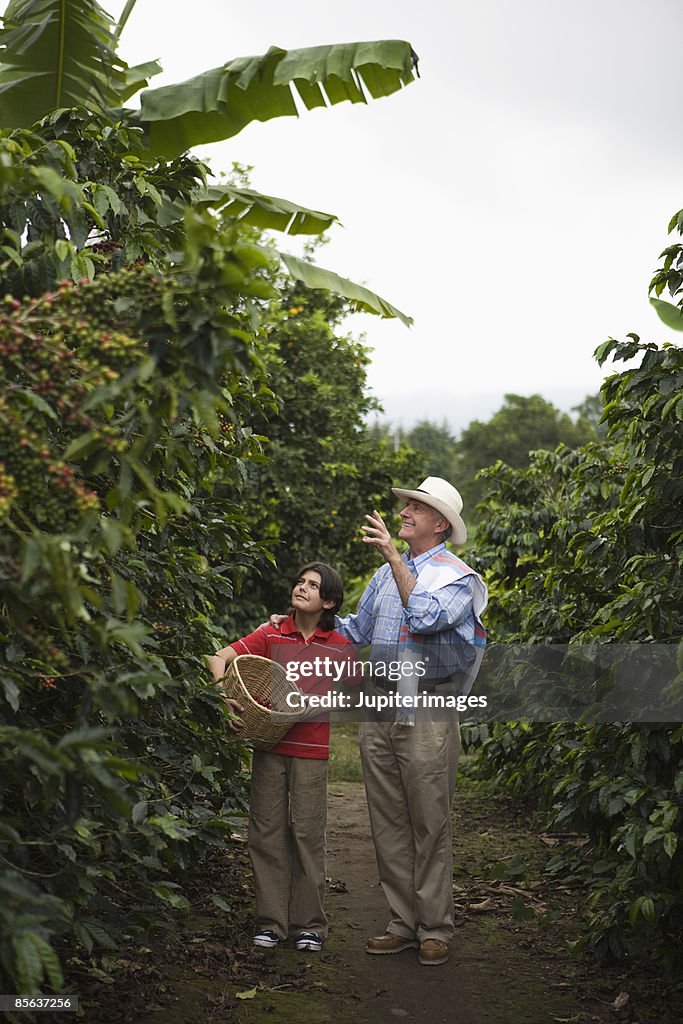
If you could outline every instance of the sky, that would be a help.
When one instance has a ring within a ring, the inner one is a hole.
[[[339,216],[343,226],[331,229],[329,243],[317,256],[319,264],[367,285],[414,318],[414,327],[356,314],[347,323],[374,350],[368,380],[390,421],[407,426],[420,419],[445,420],[456,433],[474,418],[486,419],[502,404],[504,393],[540,394],[564,410],[577,404],[621,364],[598,367],[591,353],[607,338],[635,332],[647,341],[680,341],[680,336],[660,323],[648,301],[648,284],[667,239],[668,220],[683,204],[683,137],[678,129],[683,6],[676,0],[467,0],[347,0],[343,5],[311,0],[263,0],[251,4],[201,0],[183,6],[163,0],[139,0],[122,36],[120,54],[131,64],[158,57],[165,70],[152,85],[178,82],[235,57],[265,52],[272,44],[287,48],[364,39],[407,38],[420,58],[420,79],[390,97],[364,105],[347,104],[250,126],[233,139],[196,150],[217,171],[230,169],[233,161],[253,165],[252,187]],[[103,0],[104,8],[117,17],[125,3]],[[299,252],[296,240],[280,238],[280,247]]]

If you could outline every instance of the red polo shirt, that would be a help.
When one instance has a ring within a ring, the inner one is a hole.
[[[246,654],[257,655],[268,658],[284,666],[291,662],[302,663],[328,658],[330,663],[351,666],[356,660],[354,648],[350,641],[334,630],[326,631],[318,627],[312,636],[306,640],[295,624],[294,617],[292,613],[278,628],[266,625],[230,645],[240,655]],[[295,724],[269,752],[296,757],[325,759],[329,757],[330,720],[316,721],[312,720]],[[302,692],[323,695],[333,689],[335,675],[325,674],[324,667],[318,674],[300,675],[296,683]],[[361,680],[352,680],[353,668],[340,680],[347,685]]]

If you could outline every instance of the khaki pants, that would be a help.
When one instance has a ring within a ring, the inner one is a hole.
[[[327,935],[327,919],[323,909],[326,858],[327,760],[292,757],[263,751],[253,751],[248,849],[255,879],[257,928],[274,930],[283,940],[304,930]]]
[[[386,931],[406,938],[451,940],[454,930],[452,832],[450,813],[460,748],[460,735],[457,717],[447,721],[433,721],[426,715],[420,715],[414,727],[399,726],[393,722],[362,722],[360,728],[359,741],[372,833],[375,846],[380,881],[389,903],[391,915]]]

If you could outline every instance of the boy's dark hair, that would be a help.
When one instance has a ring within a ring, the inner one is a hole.
[[[324,609],[319,620],[319,625],[322,630],[328,631],[335,628],[335,616],[343,601],[343,583],[339,574],[329,564],[318,562],[313,562],[303,565],[292,582],[292,589],[306,571],[316,572],[321,577],[320,596],[323,601],[334,601],[333,608]]]

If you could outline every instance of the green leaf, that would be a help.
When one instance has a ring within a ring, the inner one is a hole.
[[[132,650],[134,654],[143,657],[144,651],[142,646],[145,642],[149,643],[149,637],[147,627],[141,622],[134,622],[127,625],[112,623],[109,630],[109,635],[112,642],[117,642],[126,646]]]
[[[32,995],[38,992],[44,975],[43,966],[42,951],[38,941],[38,936],[30,932],[24,932],[11,937],[15,956],[17,980],[22,994]]]
[[[63,985],[64,981],[60,964],[58,957],[54,949],[50,945],[42,936],[34,934],[32,938],[33,943],[41,959],[43,971],[53,989],[60,989]]]
[[[160,899],[177,909],[188,909],[190,904],[187,898],[173,891],[170,884],[157,884],[152,887],[154,892]]]
[[[131,820],[134,824],[139,825],[147,818],[148,810],[148,802],[144,800],[134,804],[131,813]]]
[[[641,898],[635,898],[631,903],[629,909],[629,919],[631,926],[635,928],[637,920],[638,915],[640,911]]]
[[[10,127],[27,127],[55,109],[78,106],[100,111],[120,105],[126,66],[115,54],[110,17],[95,0],[10,0],[4,15],[4,26],[0,33],[3,62],[0,66],[0,124]]]
[[[527,903],[519,896],[514,896],[510,904],[512,919],[516,922],[522,922],[536,919],[535,911],[532,906]]]
[[[118,20],[114,33],[114,37],[117,42],[119,41],[124,28],[136,4],[137,0],[127,0],[126,4]]]
[[[93,948],[94,942],[106,949],[116,949],[116,944],[110,935],[97,923],[91,920],[76,923],[74,929],[79,939],[88,951],[91,952]]]
[[[71,262],[75,251],[71,243],[63,239],[58,239],[55,243],[55,252],[59,260]]]
[[[179,819],[169,814],[150,817],[147,824],[158,828],[166,835],[173,839],[183,839],[187,838],[188,833]]]
[[[233,909],[231,905],[227,903],[225,899],[219,895],[214,893],[215,894],[211,894],[211,899],[214,904],[227,913],[232,913]]]
[[[610,338],[599,346],[594,353],[594,357],[601,366],[606,360],[613,350],[617,347],[618,343],[617,339]]]
[[[121,525],[118,520],[112,517],[103,517],[100,522],[100,527],[108,552],[112,555],[116,555],[121,548],[124,538],[123,530]]]
[[[61,737],[55,747],[60,750],[65,749],[82,747],[86,749],[104,749],[104,744],[99,741],[103,741],[111,735],[107,729],[100,727],[84,728],[70,732]]]
[[[157,61],[155,60],[124,69],[124,84],[120,87],[118,98],[121,103],[125,102],[132,96],[148,84],[149,79],[161,73],[163,69]]]
[[[676,851],[678,843],[678,838],[676,834],[672,832],[666,832],[663,837],[663,843],[664,849],[669,858],[673,858],[673,856]]]
[[[30,172],[40,188],[51,193],[58,202],[61,209],[68,210],[70,203],[82,203],[83,195],[80,187],[63,176],[51,167],[45,166],[31,168]]]
[[[28,405],[45,415],[52,420],[57,421],[58,417],[52,408],[44,398],[33,391],[26,388],[17,387],[14,392]]]
[[[327,45],[288,51],[273,46],[265,55],[235,58],[221,67],[207,71],[185,82],[143,91],[141,98],[141,110],[132,117],[145,128],[151,150],[171,156],[195,146],[232,137],[253,121],[266,121],[279,116],[297,116],[296,94],[307,109],[346,101],[367,102],[366,93],[375,98],[391,94],[413,80],[414,57],[409,43],[396,40]]]
[[[40,546],[33,538],[27,537],[23,543],[22,573],[20,581],[20,586],[24,586],[31,578],[42,563],[42,551]]]
[[[122,615],[127,605],[127,590],[128,582],[112,569],[110,569],[111,594],[112,606],[117,615]]]
[[[43,772],[47,775],[62,776],[65,762],[64,756],[58,753],[44,737],[41,733],[34,733],[27,730],[20,730],[9,727],[0,727],[0,742],[15,745],[22,757],[36,765]]]
[[[621,812],[624,806],[624,801],[622,796],[617,796],[612,798],[608,802],[607,811],[607,815],[611,817]]]
[[[667,326],[678,331],[683,330],[683,309],[663,300],[651,297],[650,302],[662,322]]]
[[[66,449],[63,456],[66,461],[72,461],[84,459],[103,444],[99,432],[95,431],[91,431],[75,438]]]
[[[673,215],[668,225],[667,231],[670,233],[677,227],[680,229],[683,222],[683,210],[682,210]]]
[[[321,234],[339,220],[335,215],[309,209],[288,200],[263,194],[250,189],[227,186],[215,186],[201,189],[192,197],[192,206],[220,210],[234,218],[258,228],[282,231],[291,235],[304,234]],[[171,223],[181,219],[186,207],[178,202],[163,206],[159,218],[161,223]]]
[[[103,763],[106,768],[114,775],[122,779],[129,781],[136,781],[140,776],[140,768],[132,762],[121,757],[115,756],[108,756]]]
[[[519,854],[517,854],[508,859],[499,861],[494,864],[490,870],[491,878],[498,880],[512,880],[524,878],[527,873],[527,866]]]
[[[79,922],[75,922],[73,928],[75,936],[87,951],[88,953],[92,952],[94,945],[92,937],[87,927]]]
[[[15,712],[19,710],[20,701],[19,700],[19,689],[16,684],[11,678],[4,676],[2,680],[3,687],[6,700]]]
[[[326,290],[347,299],[352,307],[358,310],[372,313],[387,318],[397,318],[407,326],[411,326],[413,320],[377,294],[362,286],[315,265],[286,253],[279,254],[289,273],[308,287]]]

